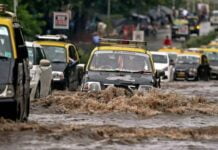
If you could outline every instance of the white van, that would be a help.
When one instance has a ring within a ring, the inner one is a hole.
[[[168,53],[162,52],[151,52],[154,64],[155,69],[160,71],[164,71],[165,72],[165,76],[161,79],[167,81],[172,81],[173,79],[173,67],[170,62],[170,58]]]
[[[210,20],[211,25],[218,25],[218,10],[213,10],[215,11],[212,11],[211,15]]]

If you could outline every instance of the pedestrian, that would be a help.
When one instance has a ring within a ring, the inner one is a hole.
[[[206,55],[202,55],[201,59],[201,63],[199,67],[198,68],[198,76],[200,80],[208,81],[210,77],[210,71],[211,69],[209,65],[208,60]]]
[[[95,46],[98,46],[100,42],[100,37],[98,33],[96,32],[93,33],[92,41]]]
[[[166,36],[166,38],[164,40],[163,45],[168,47],[172,46],[172,40],[168,37],[170,36]]]

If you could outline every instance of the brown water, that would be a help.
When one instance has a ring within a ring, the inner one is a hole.
[[[53,95],[43,99],[36,100],[32,102],[30,119],[28,123],[17,123],[0,118],[0,149],[93,149],[149,149],[217,149],[218,145],[218,104],[217,100],[218,94],[218,82],[210,82],[181,82],[165,83],[161,90],[154,90],[147,93],[137,93],[133,96],[128,95],[124,90],[111,88],[99,93],[64,92],[58,91],[54,92]]]

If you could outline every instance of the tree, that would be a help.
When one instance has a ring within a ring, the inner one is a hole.
[[[41,28],[45,25],[45,22],[40,19],[43,16],[39,13],[33,14],[32,15],[28,9],[29,5],[29,3],[23,3],[22,0],[17,1],[19,2],[17,13],[18,20],[19,20],[23,28],[24,34],[24,36],[28,39],[32,39],[36,34],[40,34],[42,32]],[[10,1],[6,0],[0,0],[0,3],[9,5],[8,6],[8,10],[13,11],[13,1],[11,0]]]

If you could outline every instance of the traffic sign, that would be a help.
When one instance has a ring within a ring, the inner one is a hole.
[[[66,12],[54,12],[53,19],[53,28],[56,29],[69,29],[69,14]]]

